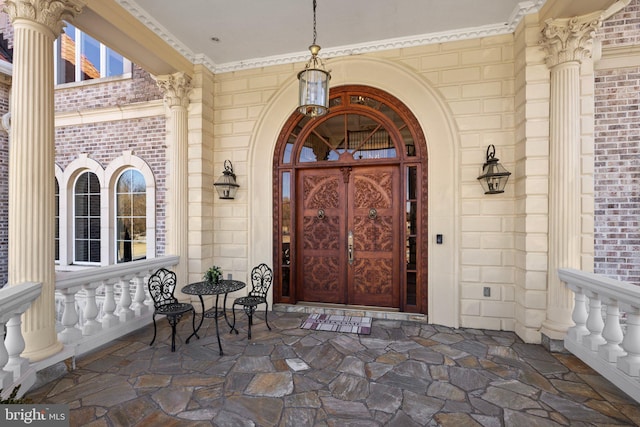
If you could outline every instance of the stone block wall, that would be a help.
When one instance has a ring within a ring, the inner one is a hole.
[[[626,8],[605,22],[600,32],[603,46],[603,64],[596,71],[595,86],[596,90],[595,113],[595,250],[594,269],[596,273],[631,283],[640,284],[640,0],[633,0]]]

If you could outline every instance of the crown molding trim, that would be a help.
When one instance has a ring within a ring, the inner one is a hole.
[[[527,0],[517,4],[507,22],[444,32],[430,33],[419,35],[323,49],[323,58],[331,58],[369,53],[386,50],[421,46],[438,43],[466,40],[513,33],[524,16],[538,12],[547,0]],[[207,55],[195,53],[183,44],[164,27],[140,8],[134,0],[115,0],[127,11],[165,41],[193,64],[203,65],[215,74],[279,65],[304,62],[308,59],[308,51],[294,53],[220,64],[215,64]]]

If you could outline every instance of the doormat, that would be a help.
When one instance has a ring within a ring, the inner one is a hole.
[[[320,314],[310,314],[308,318],[302,323],[301,328],[306,329],[324,331],[340,332],[353,333],[367,335],[371,333],[372,317],[352,316]]]

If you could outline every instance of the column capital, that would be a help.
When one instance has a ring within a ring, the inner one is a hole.
[[[569,62],[580,62],[584,59],[590,57],[592,53],[592,47],[596,30],[601,26],[604,14],[604,11],[598,11],[590,14],[568,18],[546,20],[542,33],[542,39],[540,43],[547,53],[546,60],[548,67],[552,68],[557,65]]]
[[[63,21],[71,21],[80,13],[86,4],[86,0],[6,0],[5,11],[9,16],[12,23],[17,19],[24,19],[32,21],[47,27],[54,33],[54,38],[61,34],[65,24]]]
[[[156,82],[163,94],[165,103],[170,107],[187,107],[189,103],[189,94],[192,88],[191,81],[191,77],[184,73],[180,72],[169,75],[156,76]]]

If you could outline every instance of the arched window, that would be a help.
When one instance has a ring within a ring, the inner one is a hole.
[[[100,185],[97,175],[91,172],[84,172],[77,179],[74,188],[74,261],[77,263],[99,263],[101,259],[100,218]]]
[[[119,177],[116,184],[116,259],[118,263],[127,262],[146,258],[147,252],[147,228],[146,183],[142,174],[134,169],[127,169]]]

